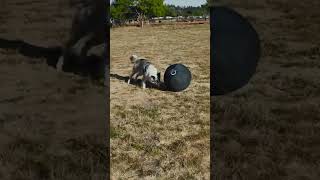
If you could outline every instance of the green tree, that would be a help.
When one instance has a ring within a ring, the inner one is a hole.
[[[132,0],[134,1],[134,5],[136,6],[139,13],[143,14],[147,17],[149,18],[154,17],[163,16],[165,13],[166,9],[164,4],[164,0]]]
[[[164,4],[164,0],[133,0],[134,4],[134,5],[136,8],[136,12],[138,16],[138,21],[140,22],[140,26],[143,27],[143,23],[146,18],[148,19],[154,17],[164,16],[166,11],[165,5]]]
[[[110,8],[111,16],[114,20],[118,20],[118,21],[122,22],[128,19],[130,15],[131,14],[132,14],[131,8],[130,8],[133,4],[134,3],[130,0],[114,0],[112,3]]]
[[[167,16],[176,17],[177,15],[177,11],[175,7],[176,6],[170,5],[166,5],[165,8],[166,9],[165,12],[165,16]]]
[[[209,7],[210,7],[208,3],[208,2],[203,5],[201,5],[201,10],[204,16],[210,15],[209,14]]]
[[[116,20],[123,21],[133,18],[137,18],[138,22],[139,20],[142,28],[143,25],[143,21],[145,20],[153,17],[164,16],[166,12],[166,8],[164,4],[164,0],[114,0],[112,4],[111,5],[111,17]]]

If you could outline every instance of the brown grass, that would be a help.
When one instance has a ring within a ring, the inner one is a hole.
[[[209,25],[196,25],[188,26],[181,25],[177,26],[164,26],[154,27],[146,26],[145,28],[129,27],[111,29],[111,73],[127,77],[131,72],[132,66],[129,62],[129,55],[136,54],[149,58],[161,72],[163,77],[165,69],[171,64],[182,63],[189,67],[192,73],[193,79],[190,86],[185,91],[176,93],[150,89],[144,90],[134,85],[129,85],[122,80],[111,77],[110,81],[111,103],[111,175],[112,179],[198,179],[209,179],[209,104],[210,100],[209,89],[209,52]]]
[[[16,180],[21,179],[26,180],[53,179],[57,180],[62,179],[76,180],[83,179],[105,179],[107,175],[106,149],[105,140],[106,133],[105,104],[105,92],[104,88],[93,83],[87,78],[68,73],[59,73],[54,69],[48,66],[43,58],[32,58],[23,56],[16,51],[0,49],[0,80],[1,84],[0,91],[0,180]],[[62,45],[69,35],[71,15],[74,10],[67,6],[68,1],[18,0],[0,1],[0,38],[9,39],[21,39],[27,42],[45,46]]]
[[[256,74],[248,85],[242,89],[226,96],[212,98],[211,104],[212,112],[211,116],[214,121],[211,138],[214,144],[213,149],[213,159],[214,165],[212,171],[215,180],[234,179],[255,179],[264,180],[277,179],[284,180],[303,179],[307,180],[320,179],[319,159],[320,139],[319,112],[320,92],[319,45],[320,35],[316,33],[320,26],[319,10],[320,2],[311,0],[305,1],[290,1],[286,0],[280,1],[229,1],[224,3],[232,7],[249,19],[260,35],[262,46],[262,55]]]

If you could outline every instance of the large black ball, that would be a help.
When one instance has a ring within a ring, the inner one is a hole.
[[[190,84],[192,78],[191,73],[187,67],[182,64],[172,64],[174,65],[170,65],[166,70],[164,76],[164,82],[166,86],[167,90],[168,90],[176,92],[181,91],[187,88]]]
[[[210,9],[211,23],[210,21],[211,37],[210,41],[211,47],[211,86],[210,95],[223,95],[243,87],[248,82],[255,72],[258,60],[260,56],[260,41],[257,33],[255,30],[247,20],[239,14],[233,10],[225,7],[214,7]]]

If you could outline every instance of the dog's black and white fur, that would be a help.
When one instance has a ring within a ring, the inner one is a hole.
[[[62,55],[57,63],[56,67],[58,71],[67,71],[75,65],[83,65],[89,56],[88,52],[91,48],[106,42],[107,24],[105,20],[106,14],[107,4],[105,0],[73,0],[72,3],[77,7],[73,17],[72,26],[69,40],[64,48]]]
[[[147,59],[139,57],[136,55],[132,55],[130,58],[131,63],[133,63],[133,69],[131,74],[129,77],[128,84],[130,84],[130,82],[133,78],[135,80],[140,76],[142,76],[142,88],[145,89],[146,87],[146,82],[149,82],[153,84],[154,85],[159,86],[160,84],[160,71],[158,74],[158,71],[153,64],[150,63]]]

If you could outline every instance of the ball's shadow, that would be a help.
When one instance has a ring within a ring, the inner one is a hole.
[[[165,82],[160,82],[160,86],[159,87],[155,85],[151,84],[153,83],[146,82],[146,88],[152,89],[156,89],[162,91],[168,91],[164,83]],[[110,77],[117,79],[126,83],[128,82],[129,78],[129,76],[123,76],[116,74],[110,74]],[[141,87],[142,81],[141,79],[136,79],[138,80],[131,80],[130,85],[134,85],[140,87]]]

